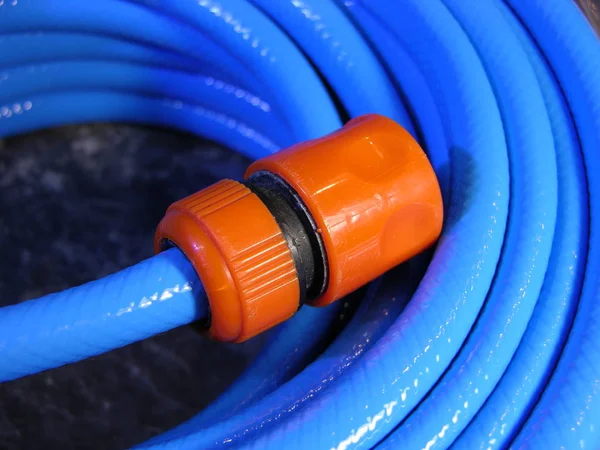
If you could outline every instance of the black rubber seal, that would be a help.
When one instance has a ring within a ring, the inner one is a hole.
[[[260,171],[251,175],[245,183],[250,190],[257,195],[269,210],[279,225],[290,249],[296,268],[301,289],[300,304],[316,299],[325,292],[328,282],[328,269],[325,248],[317,226],[310,212],[298,194],[290,185],[277,175],[267,171]]]

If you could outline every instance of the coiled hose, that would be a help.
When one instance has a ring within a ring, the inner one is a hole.
[[[178,427],[139,446],[145,448],[311,448],[401,447],[406,448],[600,448],[600,227],[600,44],[589,24],[571,0],[285,0],[105,0],[97,3],[68,0],[0,0],[0,133],[2,137],[60,124],[105,120],[164,125],[201,134],[256,159],[294,142],[319,136],[338,128],[347,117],[376,111],[400,122],[422,141],[441,181],[447,216],[444,232],[431,259],[419,258],[372,283],[353,318],[325,351],[318,352],[345,305],[303,310],[280,328],[250,370],[212,406]],[[206,316],[206,305],[198,278],[178,250],[171,250],[115,275],[65,292],[0,309],[0,379],[7,380],[81,359]]]

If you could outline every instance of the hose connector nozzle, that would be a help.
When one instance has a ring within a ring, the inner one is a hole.
[[[225,180],[171,205],[158,227],[155,242],[156,252],[175,244],[189,258],[205,287],[211,310],[210,335],[219,340],[241,342],[291,317],[303,303],[324,306],[346,295],[432,245],[438,238],[442,228],[443,208],[441,193],[435,174],[424,152],[410,134],[394,121],[378,115],[367,115],[353,119],[339,130],[324,137],[298,144],[253,163],[248,170],[245,184]]]

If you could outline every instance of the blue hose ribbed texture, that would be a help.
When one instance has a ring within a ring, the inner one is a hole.
[[[143,448],[351,449],[376,447],[417,449],[600,448],[600,42],[572,0],[128,0],[0,0],[0,137],[57,125],[95,121],[117,121],[168,126],[205,136],[256,159],[299,141],[315,138],[339,128],[347,117],[376,112],[397,120],[423,144],[440,180],[446,212],[445,227],[435,250],[393,270],[369,286],[349,324],[331,341],[331,333],[347,310],[344,302],[322,309],[305,308],[273,333],[271,341],[246,373],[210,407],[174,429],[139,445]],[[70,363],[208,316],[203,290],[187,259],[175,248],[115,275],[67,291],[0,309],[0,380],[7,380]]]

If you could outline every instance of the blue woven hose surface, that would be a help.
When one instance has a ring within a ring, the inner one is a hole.
[[[323,309],[305,308],[278,329],[251,368],[210,407],[174,429],[141,444],[140,448],[393,448],[600,448],[600,99],[600,42],[572,0],[172,0],[105,0],[97,3],[68,0],[0,0],[0,138],[67,123],[115,121],[168,126],[205,136],[255,159],[296,142],[314,138],[339,128],[347,117],[376,112],[397,120],[422,143],[436,171],[443,191],[446,222],[436,249],[384,275],[368,287],[352,319],[323,352],[321,348],[348,305],[344,301]],[[187,259],[175,248],[110,277],[62,292],[0,309],[0,380],[5,381],[80,360],[208,316],[204,292]]]

